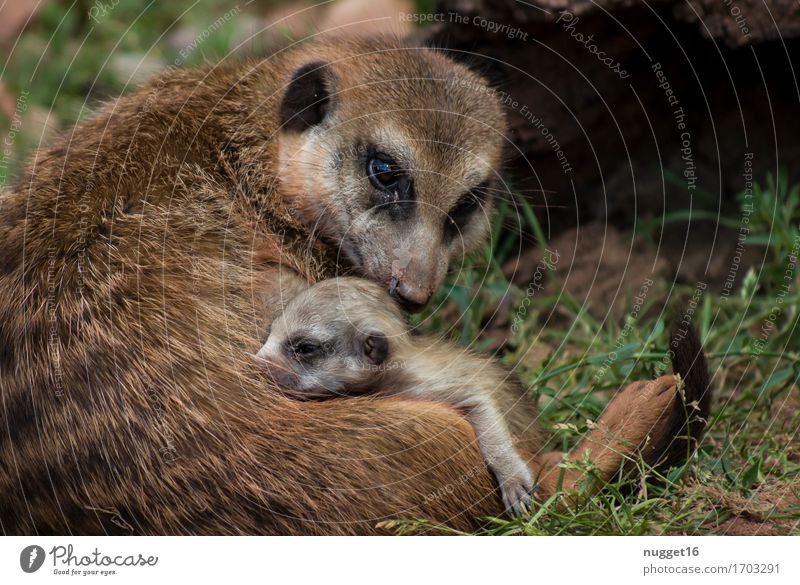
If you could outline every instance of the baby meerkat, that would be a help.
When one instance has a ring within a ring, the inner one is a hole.
[[[320,399],[338,396],[372,395],[395,396],[446,403],[464,412],[475,431],[479,448],[488,467],[498,482],[506,509],[517,516],[529,510],[535,483],[527,464],[516,451],[504,410],[511,411],[509,374],[497,363],[439,340],[410,334],[403,314],[382,286],[363,279],[346,277],[324,280],[308,288],[304,286],[289,298],[282,312],[275,319],[266,342],[256,355],[269,363],[271,373],[277,385],[293,397],[304,399]]]

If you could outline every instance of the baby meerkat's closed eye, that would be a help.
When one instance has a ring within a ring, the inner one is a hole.
[[[325,346],[315,341],[304,340],[302,341],[290,343],[286,345],[285,350],[288,356],[299,361],[305,361],[318,355],[325,353]]]

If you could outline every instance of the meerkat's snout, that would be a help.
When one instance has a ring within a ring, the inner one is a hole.
[[[404,309],[412,313],[420,311],[427,305],[443,279],[447,266],[447,260],[441,261],[436,256],[436,250],[428,248],[414,253],[409,253],[404,256],[395,252],[396,259],[392,267],[392,272],[387,291],[392,298]]]
[[[393,275],[388,291],[392,298],[402,306],[406,310],[413,313],[421,311],[428,303],[432,295],[432,293],[428,287],[421,287],[410,282],[409,279],[402,279]]]

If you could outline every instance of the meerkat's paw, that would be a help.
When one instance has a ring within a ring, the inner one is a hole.
[[[495,468],[495,474],[500,488],[503,501],[507,512],[513,516],[524,516],[531,513],[533,502],[533,496],[537,488],[536,484],[528,467],[520,458],[513,462],[513,466],[504,466],[503,470]]]

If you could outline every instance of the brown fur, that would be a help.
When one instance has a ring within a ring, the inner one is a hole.
[[[378,521],[398,517],[423,517],[467,531],[477,527],[476,517],[501,513],[502,505],[479,454],[469,424],[452,409],[399,400],[358,400],[299,403],[280,396],[251,359],[271,318],[263,304],[286,269],[312,281],[335,273],[337,249],[328,238],[310,237],[298,211],[306,204],[304,186],[276,188],[280,141],[276,137],[278,101],[294,69],[310,56],[301,48],[258,63],[230,64],[206,70],[173,71],[108,107],[31,160],[17,184],[0,198],[0,494],[0,521],[5,534],[59,533],[216,534],[342,534],[375,532]],[[403,51],[393,40],[374,43],[349,41],[313,50],[334,64],[341,83],[353,74],[356,83],[404,72],[454,67],[438,54]],[[361,88],[360,103],[409,100],[423,83]],[[441,278],[441,257],[418,271],[432,290]],[[658,422],[643,405],[640,427],[651,428]],[[363,271],[376,282],[386,280],[376,264]],[[424,119],[420,136],[439,131]],[[469,95],[450,92],[454,108]],[[441,161],[448,173],[464,172],[446,161]]]
[[[518,382],[509,382],[515,378],[497,363],[434,337],[413,335],[404,316],[382,285],[360,278],[344,277],[323,280],[310,287],[301,282],[289,294],[291,298],[272,324],[267,341],[258,353],[279,387],[289,394],[305,400],[337,398],[367,394],[378,397],[394,396],[413,400],[432,401],[452,406],[464,414],[473,427],[484,461],[496,479],[508,512],[520,516],[530,510],[535,485],[529,466],[519,455],[515,445],[522,442],[535,454],[544,446],[537,429],[535,412],[522,425],[510,424],[511,413],[524,410],[521,404],[534,402],[520,397]]]

